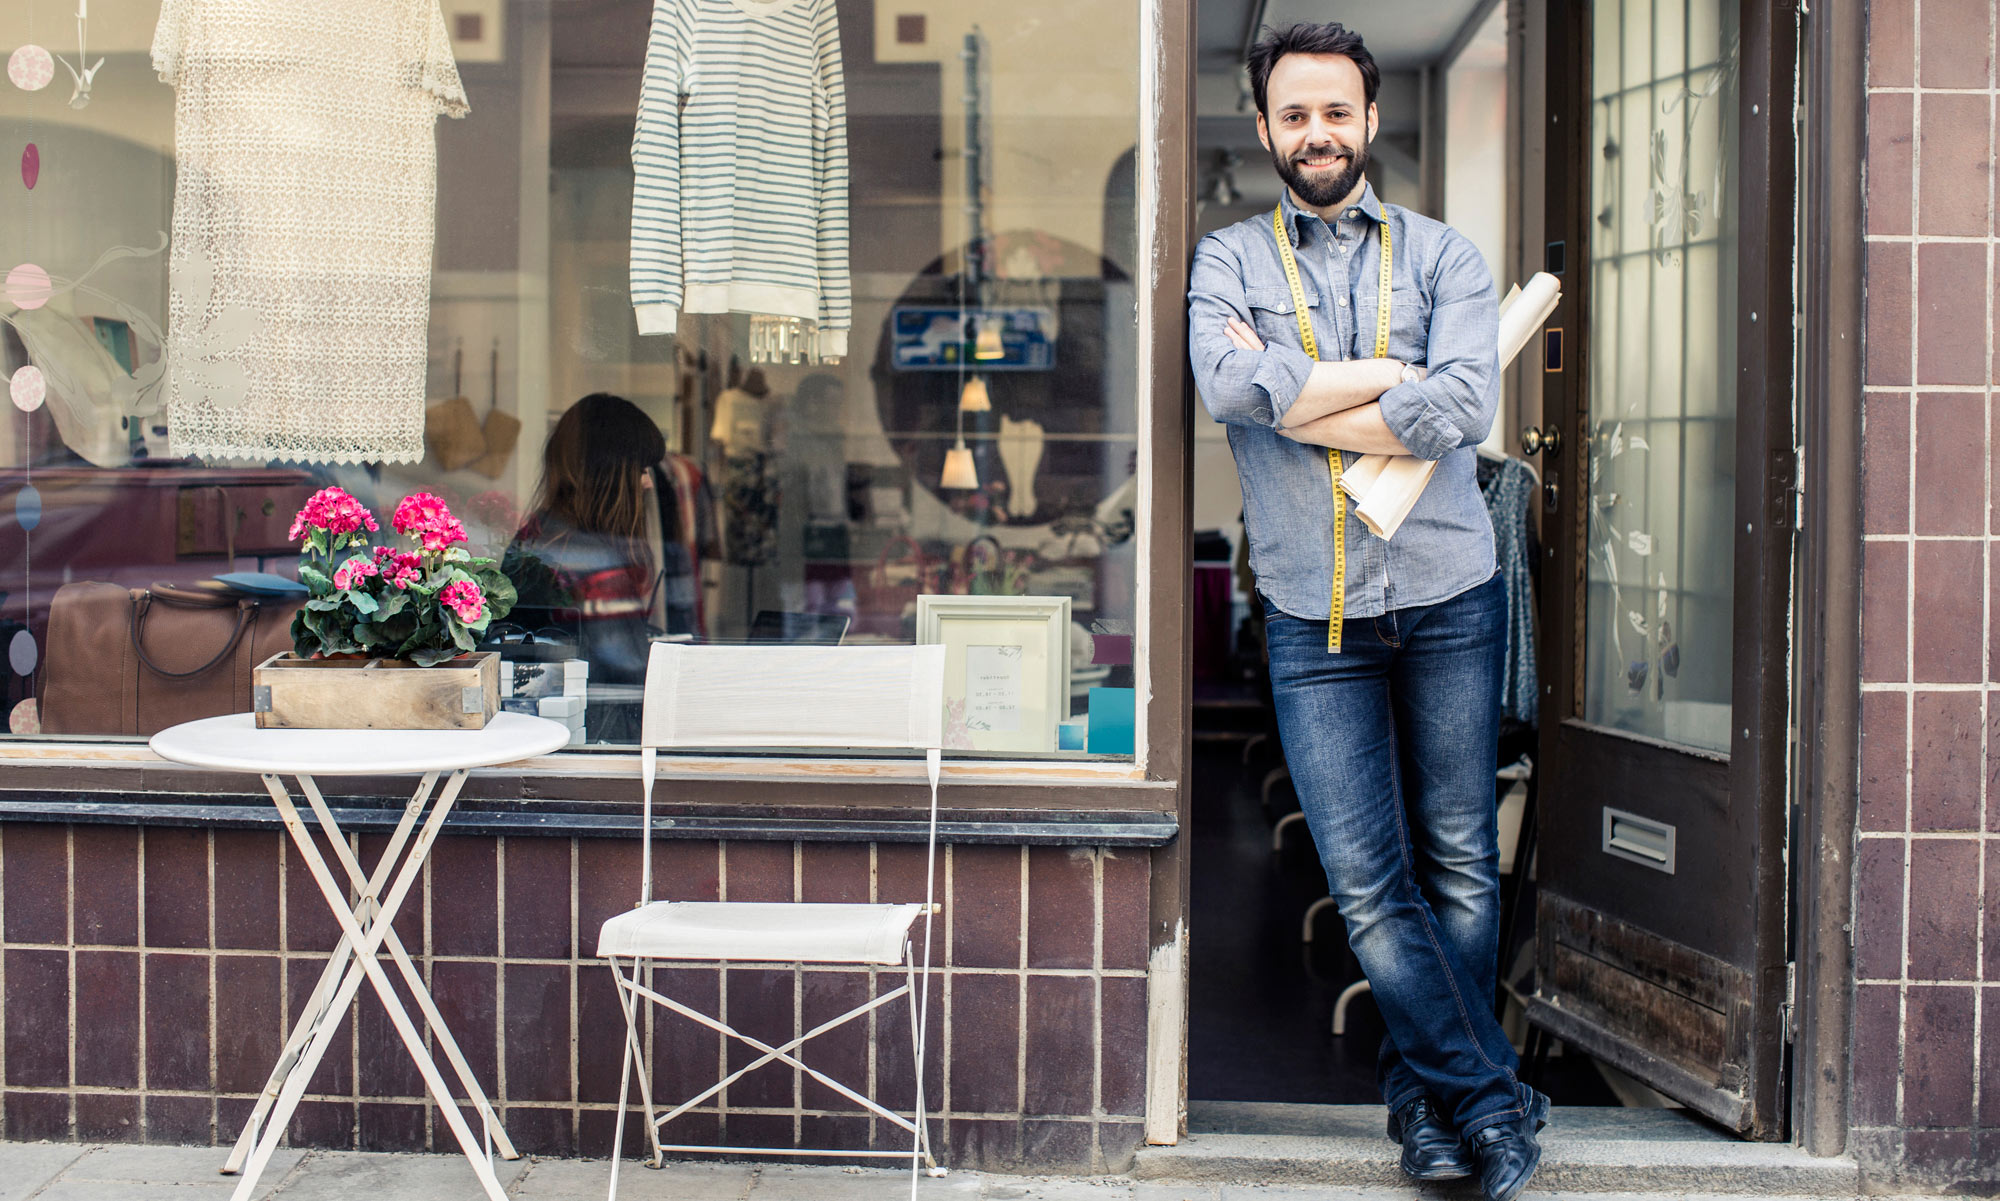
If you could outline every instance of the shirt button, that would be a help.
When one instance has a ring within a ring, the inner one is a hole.
[[[1361,216],[1359,208],[1350,208],[1347,212],[1347,216],[1352,218]]]
[[[1337,300],[1338,306],[1344,308],[1348,306],[1348,302],[1347,298],[1343,297]]]

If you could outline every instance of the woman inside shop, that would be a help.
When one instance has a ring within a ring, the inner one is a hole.
[[[511,620],[525,628],[574,640],[577,655],[589,661],[591,685],[640,685],[644,680],[651,639],[660,634],[695,632],[698,586],[690,548],[676,535],[684,528],[679,491],[663,478],[667,444],[656,424],[628,399],[599,392],[580,399],[563,414],[547,441],[541,478],[533,507],[504,555],[503,568],[520,592]],[[628,740],[638,732],[614,729],[628,706],[592,705],[590,740]]]

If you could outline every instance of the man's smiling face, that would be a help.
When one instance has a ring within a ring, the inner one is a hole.
[[[1298,200],[1310,208],[1323,209],[1348,201],[1360,187],[1368,161],[1368,148],[1378,126],[1375,106],[1367,102],[1362,74],[1353,61],[1343,55],[1287,55],[1272,66],[1266,93],[1267,111],[1258,115],[1259,138],[1272,155],[1275,168]]]

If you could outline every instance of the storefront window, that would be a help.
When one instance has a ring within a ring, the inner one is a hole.
[[[647,648],[654,640],[954,641],[948,727],[963,754],[1130,755],[1138,541],[1135,518],[1140,383],[1134,159],[1140,132],[1140,13],[1133,6],[897,0],[349,0],[332,8],[264,0],[19,0],[0,15],[10,80],[0,91],[7,220],[0,222],[0,361],[13,403],[0,427],[0,616],[11,736],[139,736],[190,716],[248,709],[252,661],[290,648],[288,583],[300,575],[292,519],[309,496],[336,485],[371,510],[383,545],[402,497],[437,495],[515,584],[517,604],[479,634],[511,664],[570,663],[518,672],[517,706],[564,714],[584,747],[633,743]]]

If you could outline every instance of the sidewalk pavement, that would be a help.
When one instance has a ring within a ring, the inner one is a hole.
[[[228,1149],[43,1143],[0,1143],[0,1201],[227,1201],[237,1179],[217,1174]],[[1472,1201],[1479,1193],[1467,1184],[1387,1189],[1316,1188],[1234,1184],[1171,1184],[1121,1178],[1032,1177],[955,1171],[945,1178],[919,1182],[918,1201],[1404,1201],[1417,1197]],[[657,1172],[630,1163],[620,1174],[620,1198],[636,1201],[892,1201],[909,1196],[909,1174],[892,1169],[678,1161]],[[280,1150],[265,1171],[256,1196],[294,1201],[483,1201],[483,1193],[461,1155]],[[534,1201],[582,1201],[606,1196],[610,1164],[602,1160],[524,1158],[495,1165],[509,1196]],[[1665,1194],[1531,1193],[1537,1201],[1656,1201]],[[1735,1201],[1728,1194],[1713,1194],[1714,1201]]]

